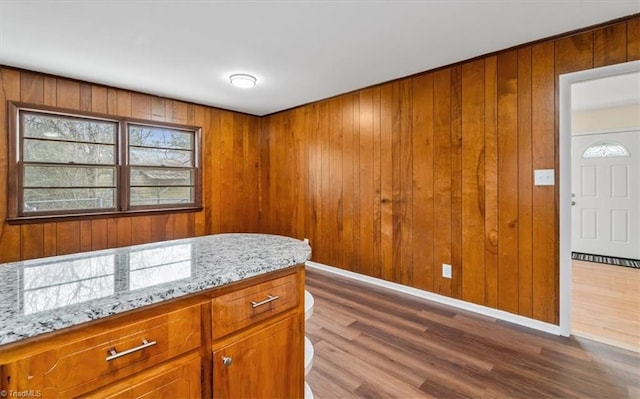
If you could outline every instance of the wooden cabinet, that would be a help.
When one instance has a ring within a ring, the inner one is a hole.
[[[295,274],[288,275],[215,297],[212,302],[213,338],[216,339],[243,328],[254,325],[261,321],[277,315],[289,309],[295,309],[303,298],[299,298],[297,283]]]
[[[229,398],[302,398],[304,378],[304,308],[304,267],[298,266],[203,292],[199,294],[126,313],[113,317],[0,347],[0,389],[16,395],[26,392],[46,398],[198,398],[202,397]]]
[[[213,386],[214,398],[219,399],[252,398],[303,398],[303,336],[299,333],[301,320],[297,315],[280,321],[215,351],[213,357]]]
[[[104,388],[82,396],[87,399],[119,399],[142,398],[201,398],[201,358],[194,354],[185,358],[172,361],[144,372],[134,378],[129,378]]]
[[[0,388],[10,391],[18,392],[31,391],[40,391],[44,397],[58,398],[74,398],[94,389],[130,376],[140,371],[149,369],[168,360],[186,353],[199,351],[201,344],[201,331],[200,304],[177,309],[173,306],[165,311],[156,310],[157,316],[140,317],[133,321],[128,317],[113,323],[107,323],[97,326],[91,326],[38,343],[44,349],[31,352],[28,346],[24,348],[28,352],[21,357],[1,366],[3,378]]]

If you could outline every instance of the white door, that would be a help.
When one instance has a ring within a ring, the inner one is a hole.
[[[590,254],[636,259],[640,259],[640,195],[639,191],[640,181],[640,131],[572,136],[572,199],[574,204],[572,208],[572,251]]]

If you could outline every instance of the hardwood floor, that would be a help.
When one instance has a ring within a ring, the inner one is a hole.
[[[314,314],[306,323],[306,334],[314,344],[315,354],[313,366],[307,378],[316,399],[353,398],[592,398],[640,398],[640,354],[581,338],[558,337],[497,320],[313,270],[307,269],[307,289],[315,298]]]
[[[578,335],[624,348],[640,352],[640,270],[632,268],[573,260],[573,275],[572,333]]]

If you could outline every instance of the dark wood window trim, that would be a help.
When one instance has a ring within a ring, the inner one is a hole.
[[[36,223],[103,218],[126,217],[140,215],[197,212],[202,210],[202,187],[201,154],[202,140],[200,127],[117,116],[16,102],[8,101],[8,143],[9,155],[8,175],[7,222],[11,224]],[[115,157],[116,189],[115,208],[64,211],[52,211],[33,213],[21,213],[21,203],[24,191],[23,177],[24,169],[22,151],[24,140],[20,117],[20,111],[49,114],[56,116],[111,122],[117,125],[114,147]],[[192,147],[193,165],[185,168],[193,172],[193,203],[157,205],[129,206],[129,167],[128,128],[130,124],[169,129],[180,130],[193,134]]]

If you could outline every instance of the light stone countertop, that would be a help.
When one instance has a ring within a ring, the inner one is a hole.
[[[296,239],[274,235],[235,233],[214,235],[75,254],[0,264],[0,345],[6,344],[179,297],[191,294],[303,263],[311,258],[311,247],[306,243]]]

